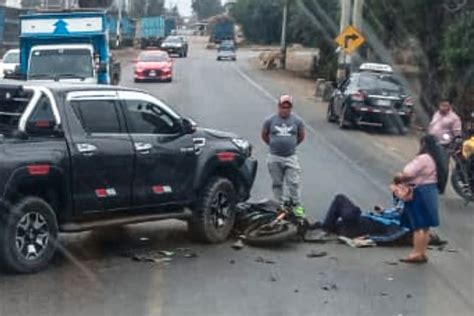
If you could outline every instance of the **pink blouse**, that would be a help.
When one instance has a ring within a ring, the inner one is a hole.
[[[437,183],[437,173],[436,166],[435,162],[431,156],[427,154],[421,154],[411,161],[404,169],[403,173],[409,177],[414,179],[410,180],[410,184],[416,185],[431,184]]]

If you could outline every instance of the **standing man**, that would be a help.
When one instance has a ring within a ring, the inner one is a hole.
[[[461,120],[457,114],[453,111],[452,106],[449,100],[445,99],[441,99],[438,111],[434,115],[430,124],[429,129],[429,134],[435,136],[439,144],[444,147],[450,144],[452,140],[456,137],[462,136],[462,124]]]
[[[270,152],[268,156],[268,168],[273,182],[272,187],[274,196],[278,201],[282,202],[289,198],[295,203],[294,214],[304,218],[305,212],[301,204],[300,181],[301,169],[296,152],[296,147],[305,140],[305,131],[303,122],[291,113],[293,105],[293,98],[289,95],[283,95],[279,98],[278,105],[278,113],[270,117],[264,122],[261,136],[264,142],[269,146]]]

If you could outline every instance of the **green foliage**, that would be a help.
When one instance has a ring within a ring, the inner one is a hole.
[[[200,20],[208,18],[219,14],[223,12],[224,10],[220,0],[192,0],[192,8]]]
[[[257,1],[253,0],[238,0],[231,10],[231,14],[242,27],[245,36],[249,41],[267,44],[279,42],[281,35],[283,4],[283,0],[261,0]]]
[[[131,14],[133,17],[137,17],[158,16],[165,14],[165,0],[132,0]]]

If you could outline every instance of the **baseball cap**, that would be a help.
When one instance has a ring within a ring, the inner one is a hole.
[[[279,98],[278,106],[279,105],[281,105],[285,103],[289,103],[292,107],[293,103],[293,99],[291,95],[281,95]]]

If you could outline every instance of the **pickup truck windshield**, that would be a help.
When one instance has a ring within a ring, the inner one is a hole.
[[[53,49],[49,50],[41,50],[33,51],[31,58],[28,78],[33,79],[43,79],[67,77],[72,78],[75,76],[79,78],[89,78],[94,76],[92,58],[90,50],[84,49]]]

